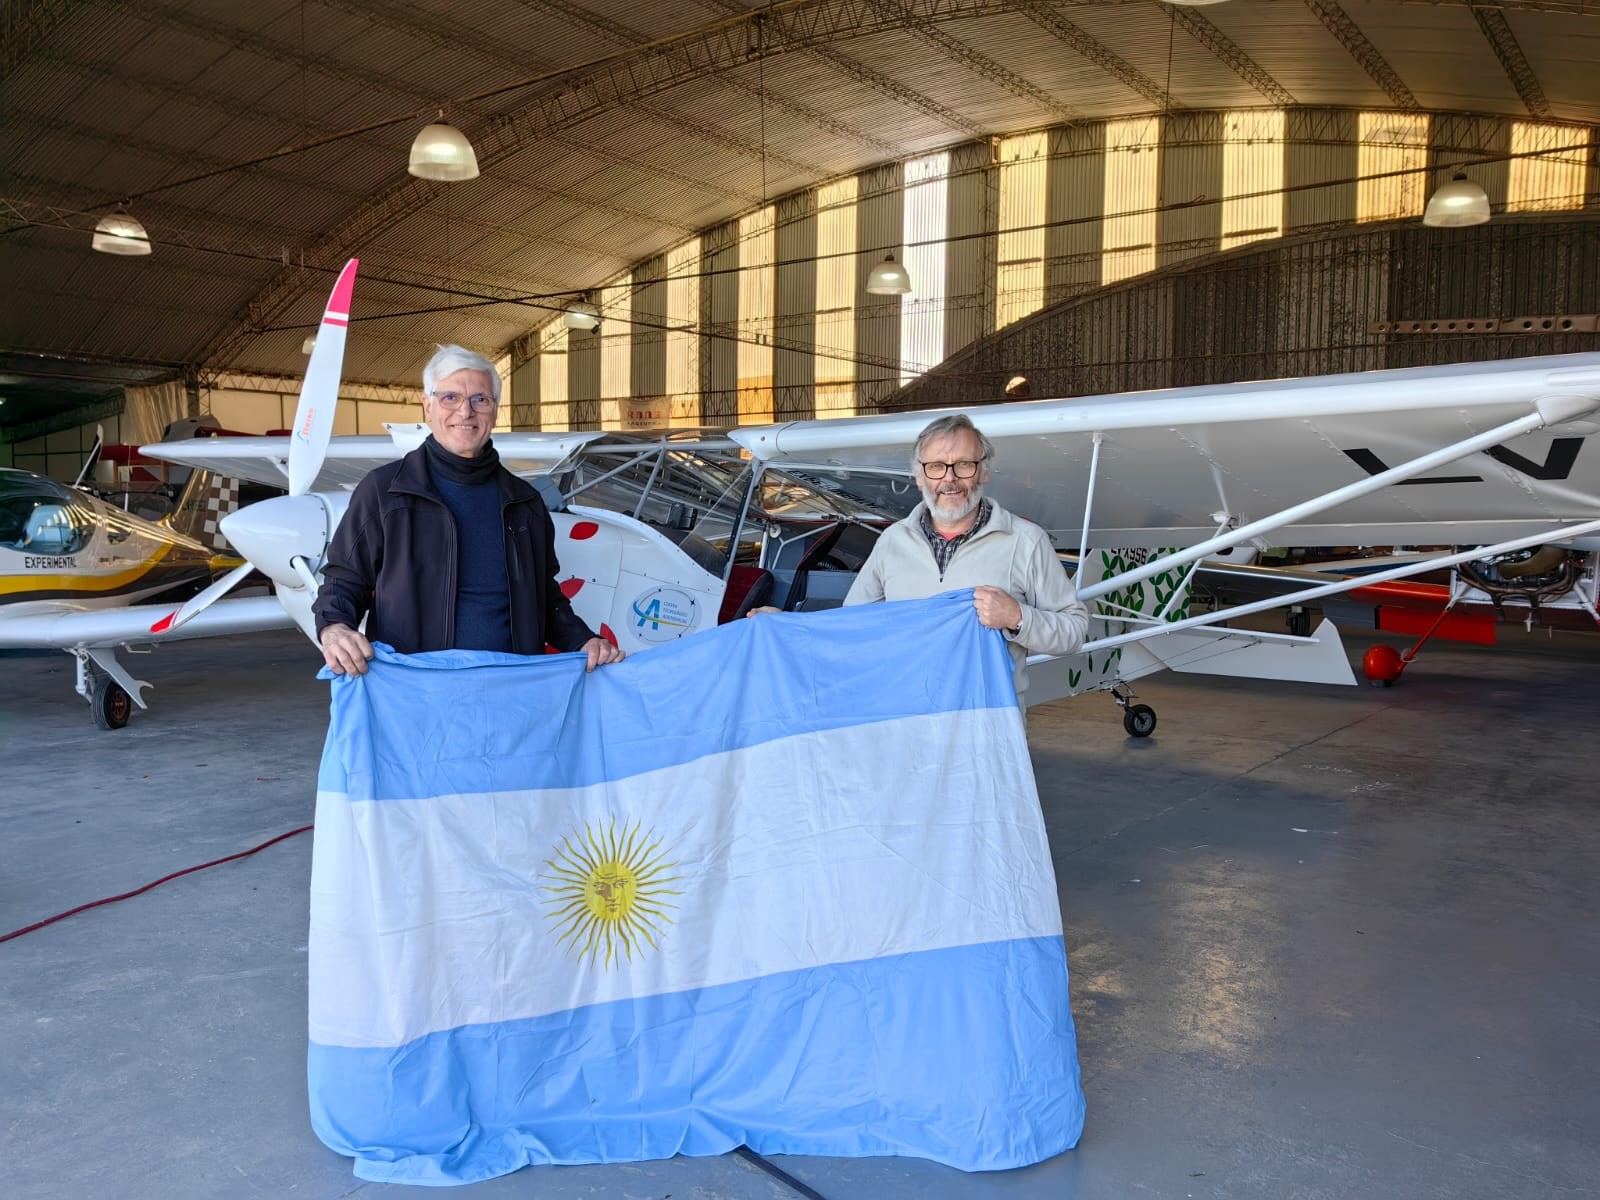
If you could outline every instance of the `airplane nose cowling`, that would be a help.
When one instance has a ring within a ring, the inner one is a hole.
[[[220,528],[230,544],[257,569],[283,588],[302,589],[306,585],[290,563],[294,557],[304,557],[313,568],[319,565],[330,538],[334,520],[324,499],[316,494],[272,498],[238,510],[221,520]]]

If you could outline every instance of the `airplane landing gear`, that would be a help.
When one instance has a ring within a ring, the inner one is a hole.
[[[1114,700],[1123,710],[1123,726],[1129,736],[1139,738],[1149,737],[1156,727],[1157,717],[1153,708],[1147,705],[1129,703],[1134,694],[1132,689],[1122,684],[1111,687],[1111,694]]]
[[[1147,737],[1154,731],[1157,721],[1155,711],[1148,705],[1138,704],[1127,707],[1123,716],[1123,724],[1126,732],[1131,736],[1140,738]]]
[[[90,698],[91,713],[97,727],[104,730],[120,729],[128,723],[132,709],[132,699],[121,686],[108,676],[97,673]]]
[[[140,692],[149,685],[146,681],[132,679],[108,648],[70,648],[76,663],[76,692],[88,702],[94,724],[101,730],[121,729],[127,725],[134,705],[144,706]]]

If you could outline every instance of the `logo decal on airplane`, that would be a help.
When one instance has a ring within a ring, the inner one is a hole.
[[[662,643],[676,639],[688,631],[695,624],[696,600],[687,593],[675,588],[657,587],[639,596],[631,605],[635,623],[634,631],[645,642]]]
[[[1557,481],[1569,478],[1585,437],[1563,437],[1554,439],[1541,464],[1501,445],[1491,446],[1484,452],[1497,461],[1534,479],[1542,481]],[[1390,467],[1369,448],[1353,448],[1342,451],[1354,462],[1370,475],[1378,475]],[[1399,486],[1481,482],[1482,475],[1432,476],[1399,481]]]

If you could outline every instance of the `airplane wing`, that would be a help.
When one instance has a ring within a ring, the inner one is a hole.
[[[294,622],[273,596],[250,596],[219,601],[174,632],[152,634],[151,625],[171,615],[173,604],[144,605],[108,608],[93,607],[68,601],[27,603],[25,613],[7,612],[0,621],[0,646],[8,648],[34,648],[67,650],[111,647],[294,628]]]
[[[991,493],[1000,503],[1042,524],[1058,546],[1078,546],[1092,466],[1096,475],[1087,541],[1096,546],[1181,547],[1206,541],[1225,523],[1243,525],[1319,497],[1327,498],[1384,470],[1539,412],[1560,423],[1516,436],[1399,484],[1342,502],[1279,527],[1270,540],[1280,545],[1486,543],[1549,531],[1600,515],[1600,423],[1600,352],[987,406],[965,410],[997,447]],[[740,428],[730,435],[760,460],[846,475],[852,472],[907,474],[915,435],[937,413],[923,412]]]
[[[278,488],[288,487],[289,436],[264,437],[204,438],[142,446],[140,454]],[[332,437],[322,465],[311,486],[312,491],[348,491],[373,468],[402,456],[422,442],[428,432],[423,425],[392,426],[390,434]],[[604,436],[598,432],[547,433],[503,432],[494,435],[494,444],[507,468],[524,476],[548,471],[582,445]]]

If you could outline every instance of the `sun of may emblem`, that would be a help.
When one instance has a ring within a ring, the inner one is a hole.
[[[670,873],[675,864],[665,860],[659,837],[653,839],[636,824],[618,829],[614,819],[608,829],[598,829],[591,824],[564,839],[554,858],[546,861],[549,919],[554,922],[558,939],[581,958],[590,957],[606,968],[648,946],[654,950],[676,904],[668,898],[681,894],[667,886],[677,881]]]

